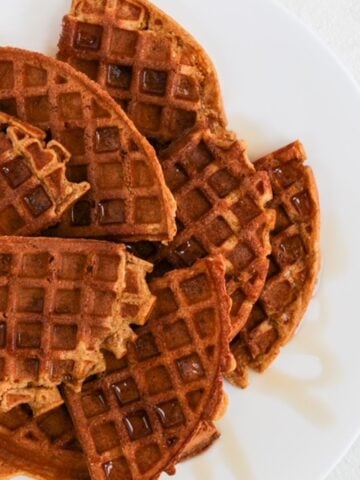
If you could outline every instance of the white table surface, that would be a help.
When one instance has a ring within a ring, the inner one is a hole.
[[[326,43],[357,82],[360,86],[360,0],[276,0],[296,15]],[[333,472],[326,480],[360,480],[360,438]],[[306,480],[315,480],[313,479],[303,479]]]

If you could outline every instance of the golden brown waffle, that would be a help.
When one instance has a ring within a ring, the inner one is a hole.
[[[245,323],[264,286],[269,264],[267,257],[271,251],[269,235],[275,221],[275,212],[265,209],[265,205],[272,197],[270,182],[267,172],[257,172],[247,157],[245,143],[236,140],[233,136],[222,131],[214,134],[205,129],[196,129],[175,143],[162,155],[161,160],[165,178],[178,203],[177,216],[178,232],[174,240],[167,246],[156,248],[150,244],[146,246],[150,250],[145,252],[141,246],[137,247],[138,252],[156,263],[157,274],[166,270],[190,266],[198,259],[210,254],[223,254],[226,260],[227,290],[232,299],[231,319],[232,323],[232,337],[236,335]]]
[[[199,427],[197,432],[187,445],[181,456],[181,461],[187,460],[197,456],[202,453],[210,447],[221,436],[213,422],[202,422]]]
[[[77,440],[71,419],[64,405],[35,418],[28,406],[17,406],[9,412],[0,414],[0,463],[4,462],[4,467],[8,472],[10,468],[15,472],[21,472],[35,478],[47,480],[89,480],[90,478],[84,456]],[[3,472],[3,464],[0,471]]]
[[[87,179],[91,185],[91,190],[87,196],[79,201],[63,219],[56,231],[56,235],[70,237],[94,237],[117,236],[124,240],[154,240],[165,241],[171,239],[175,233],[175,203],[164,182],[162,171],[153,149],[137,131],[119,106],[95,84],[67,65],[39,54],[11,48],[0,48],[0,110],[17,116],[22,120],[42,128],[54,139],[60,142],[73,154],[66,170],[69,180],[79,182]]]
[[[59,476],[64,479],[73,480],[88,480],[90,477],[88,473],[85,456],[81,452],[71,419],[65,405],[35,419],[27,407],[17,407],[5,414],[0,414],[0,446],[5,445],[0,453],[0,479],[12,478],[20,473],[29,474],[37,478],[47,480],[58,480]],[[221,436],[213,422],[203,422],[194,436],[188,443],[180,458],[180,461],[188,460],[204,452]],[[11,435],[10,448],[7,440]],[[25,440],[26,448],[20,447]],[[39,439],[41,439],[41,446],[39,446]],[[52,458],[56,458],[55,463]]]
[[[28,406],[19,406],[7,413],[0,414],[0,472],[9,473],[24,472],[36,478],[47,480],[57,480],[61,478],[65,480],[89,480],[89,476],[85,459],[83,455],[74,430],[72,422],[65,405],[35,418]],[[131,255],[127,255],[125,278],[125,286],[122,296],[122,305],[121,314],[124,321],[132,324],[139,323],[139,318],[143,319],[146,312],[153,303],[154,298],[146,284],[143,273],[145,271],[150,271],[149,264]]]
[[[184,461],[199,455],[211,447],[214,442],[219,439],[221,435],[217,429],[214,422],[222,418],[225,414],[228,407],[228,397],[224,391],[222,399],[219,403],[217,411],[212,420],[212,421],[207,420],[201,422],[198,426],[197,430],[187,444],[181,455],[180,461]],[[232,371],[235,367],[234,359],[232,357],[230,366],[228,371]]]
[[[110,349],[118,358],[126,354],[126,342],[136,337],[129,323],[143,324],[154,300],[146,286],[144,278],[146,273],[151,270],[150,265],[135,259],[125,251],[123,246],[100,241],[71,240],[39,238],[1,237],[0,248],[0,406],[5,412],[20,403],[29,403],[36,414],[50,409],[63,402],[56,387],[63,382],[77,390],[81,387],[83,380],[92,374],[104,371],[105,365],[100,348]],[[129,270],[134,279],[123,299],[122,294],[125,286],[125,276]],[[138,292],[144,293],[141,303],[136,301]]]
[[[153,312],[147,324],[139,329],[137,342],[129,344],[127,357],[120,361],[107,357],[107,373],[84,385],[82,393],[77,395],[67,389],[67,401],[79,438],[87,455],[92,478],[99,480],[110,478],[156,479],[162,471],[174,473],[176,464],[186,446],[203,421],[213,421],[222,402],[222,374],[229,369],[231,362],[228,346],[230,301],[226,293],[223,261],[221,256],[200,261],[191,269],[177,270],[151,282],[150,287],[157,299]]]
[[[63,31],[59,44],[58,58],[67,62],[86,74],[106,89],[127,112],[141,132],[147,137],[162,143],[172,141],[204,119],[224,126],[226,122],[217,75],[213,64],[201,46],[177,23],[156,7],[146,0],[73,0],[71,11],[64,19]]]
[[[269,173],[274,193],[274,200],[268,205],[277,211],[277,222],[272,237],[272,249],[270,269],[264,290],[259,301],[255,306],[247,324],[232,344],[232,351],[237,363],[237,368],[229,377],[230,381],[244,388],[248,383],[248,367],[263,372],[280,352],[281,347],[290,340],[303,316],[311,298],[319,269],[319,245],[320,213],[317,189],[314,177],[310,168],[304,165],[306,154],[301,142],[295,142],[259,160],[255,164],[257,170],[264,170]]]
[[[59,222],[64,212],[90,189],[90,185],[85,182],[79,184],[71,183],[65,178],[65,167],[70,158],[70,154],[56,141],[52,141],[45,145],[45,133],[12,117],[0,111],[0,235],[29,235],[41,232],[50,226]]]

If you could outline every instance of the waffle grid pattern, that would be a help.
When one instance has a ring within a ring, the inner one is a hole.
[[[98,479],[119,478],[154,478],[163,470],[174,472],[173,463],[195,431],[201,418],[211,419],[222,396],[221,376],[227,357],[227,343],[226,314],[223,319],[219,307],[222,276],[213,273],[211,263],[207,260],[196,265],[192,270],[177,271],[151,283],[151,290],[158,297],[153,313],[147,324],[139,330],[137,342],[129,346],[128,356],[120,361],[108,358],[106,375],[85,385],[81,395],[68,393],[68,403],[81,441],[89,457],[89,464],[92,475]]]
[[[178,204],[177,215],[178,234],[168,247],[160,247],[156,254],[149,257],[158,264],[158,271],[191,266],[198,259],[210,254],[223,254],[226,260],[227,288],[233,302],[231,314],[233,327],[233,336],[239,331],[246,321],[253,305],[258,298],[264,285],[268,268],[268,255],[270,251],[269,235],[275,221],[275,215],[273,211],[265,209],[265,205],[272,197],[270,182],[266,172],[257,172],[247,158],[244,145],[231,139],[220,139],[205,130],[198,130],[187,135],[184,139],[170,148],[161,159],[166,180]]]
[[[65,175],[65,165],[69,158],[69,154],[56,142],[50,142],[45,148],[41,142],[43,133],[29,127],[28,129],[20,123],[4,114],[0,113],[0,232],[4,235],[10,234],[27,235],[39,232],[58,222],[65,210],[89,189],[89,185],[85,183],[77,185],[67,181]]]
[[[21,386],[25,387],[33,382],[48,388],[64,381],[77,389],[87,375],[104,370],[104,362],[99,351],[103,341],[117,330],[113,317],[116,310],[116,296],[121,294],[124,284],[126,254],[122,246],[92,242],[90,254],[88,242],[44,239],[25,240],[14,237],[3,237],[0,247],[0,370],[2,401],[9,408],[21,397]],[[24,395],[29,394],[25,388]]]
[[[88,181],[92,189],[87,196],[77,202],[55,231],[58,235],[71,237],[78,236],[85,237],[119,235],[123,238],[164,240],[172,236],[172,217],[173,201],[163,181],[161,170],[153,151],[130,124],[121,109],[117,109],[110,99],[65,65],[42,56],[15,49],[0,49],[0,71],[6,70],[6,74],[0,80],[0,109],[14,115],[49,132],[53,138],[62,143],[72,155],[67,171],[68,179],[75,182]]]
[[[71,419],[64,405],[38,417],[34,417],[31,411],[26,405],[16,407],[9,412],[0,414],[0,458],[16,472],[24,472],[54,480],[61,478],[72,480],[89,480],[90,478],[82,451],[77,439]]]
[[[205,110],[204,81],[205,74],[210,77],[209,65],[206,70],[203,65],[203,52],[191,46],[191,41],[181,33],[177,33],[177,26],[170,26],[154,8],[144,2],[115,1],[111,0],[105,1],[99,9],[94,1],[74,1],[70,15],[65,17],[63,32],[59,45],[59,58],[69,63],[99,83],[127,112],[141,132],[146,136],[164,142],[176,139],[186,130],[195,126]],[[217,81],[211,78],[210,82]]]
[[[319,226],[320,222],[318,198],[315,182],[310,168],[303,165],[306,155],[300,142],[296,142],[257,161],[255,165],[258,170],[265,170],[269,172],[274,193],[274,200],[268,205],[277,211],[277,222],[271,239],[272,251],[270,258],[270,267],[266,283],[258,303],[255,306],[245,327],[232,344],[232,351],[237,362],[237,368],[230,376],[231,381],[245,387],[248,382],[248,366],[260,371],[264,371],[279,353],[281,347],[291,339],[310,301],[319,268]]]
[[[35,418],[28,406],[21,405],[6,413],[0,413],[0,459],[2,459],[16,471],[25,471],[30,474],[35,475],[45,476],[51,480],[57,480],[60,476],[72,480],[86,480],[90,479],[85,459],[76,435],[72,421],[65,404]],[[151,271],[151,265],[127,253],[126,258],[125,285],[121,299],[121,314],[123,321],[129,324],[138,324],[142,323],[154,300],[145,280],[144,273]],[[115,358],[103,352],[106,357],[117,363]]]

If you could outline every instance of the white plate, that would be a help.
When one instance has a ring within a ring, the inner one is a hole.
[[[220,73],[231,128],[248,140],[252,159],[299,137],[305,143],[320,186],[323,218],[322,242],[324,266],[319,290],[299,334],[266,375],[253,377],[249,390],[242,391],[227,387],[232,402],[227,417],[219,424],[224,437],[209,453],[178,468],[178,480],[204,480],[322,480],[349,447],[360,429],[360,355],[359,288],[360,254],[359,221],[360,203],[359,196],[360,160],[359,151],[360,129],[360,95],[355,85],[325,48],[299,23],[269,0],[157,0],[157,4],[172,14],[204,44],[215,61]],[[0,44],[10,44],[54,54],[62,15],[67,11],[71,0],[1,0]]]

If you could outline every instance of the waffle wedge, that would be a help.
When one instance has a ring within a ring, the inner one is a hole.
[[[22,472],[36,478],[47,480],[57,480],[61,478],[65,480],[86,480],[90,478],[85,459],[75,433],[71,418],[65,405],[60,406],[44,414],[35,417],[30,408],[25,405],[20,405],[9,412],[0,414],[0,472],[9,473]],[[129,254],[126,261],[125,285],[122,297],[121,317],[131,324],[138,323],[139,315],[143,318],[143,316],[153,302],[153,297],[144,279],[143,270],[147,271],[149,267],[146,263]]]
[[[197,456],[205,451],[210,448],[213,443],[220,438],[220,434],[213,422],[202,422],[199,426],[198,430],[186,447],[181,456],[181,461],[185,461]]]
[[[226,292],[222,257],[209,258],[196,263],[191,269],[177,270],[151,282],[150,288],[157,299],[149,322],[137,331],[138,337],[137,341],[129,345],[127,357],[119,361],[108,355],[107,373],[85,384],[80,395],[67,390],[67,402],[81,443],[86,453],[92,478],[98,480],[110,478],[156,479],[162,471],[174,473],[176,464],[184,450],[204,421],[213,421],[223,403],[222,374],[230,368],[231,362],[228,339],[230,330],[229,317],[230,302]]]
[[[257,170],[269,172],[274,193],[274,198],[268,206],[277,211],[277,223],[271,239],[272,248],[270,269],[264,289],[259,300],[255,306],[246,325],[233,342],[231,346],[238,367],[229,377],[230,381],[244,388],[248,383],[248,371],[249,367],[261,372],[265,370],[278,355],[282,346],[292,338],[309,304],[314,288],[319,270],[319,249],[320,211],[316,183],[311,169],[304,165],[306,154],[301,142],[295,142],[259,160],[255,164]]]
[[[76,437],[72,422],[65,405],[60,406],[35,418],[29,406],[21,405],[6,413],[0,413],[0,456],[1,472],[7,473],[13,471],[13,473],[29,475],[33,478],[44,480],[86,480],[90,479],[84,455]]]
[[[56,141],[45,143],[45,133],[0,111],[0,235],[29,235],[41,232],[50,226],[59,222],[67,209],[77,201],[89,190],[90,186],[86,181],[78,184],[69,182],[65,176],[65,168],[70,158],[70,154]]]
[[[66,169],[69,180],[78,182],[86,180],[90,183],[91,189],[88,195],[75,204],[63,218],[55,232],[57,236],[90,238],[95,237],[117,236],[124,240],[154,240],[165,241],[171,239],[175,233],[174,215],[175,207],[173,199],[164,182],[163,175],[154,150],[138,132],[119,106],[95,84],[66,64],[39,54],[11,48],[0,48],[0,110],[13,115],[46,131],[48,136],[62,143],[73,155]]]
[[[12,478],[20,473],[32,475],[36,478],[47,480],[58,480],[60,477],[67,480],[90,480],[90,475],[87,468],[86,459],[82,452],[70,417],[65,405],[62,406],[35,418],[28,407],[20,406],[5,414],[0,414],[0,479]],[[219,439],[220,435],[213,422],[207,421],[200,424],[196,433],[188,443],[179,460],[184,461],[199,455],[209,448],[215,441]]]
[[[215,422],[220,419],[225,415],[228,405],[228,396],[224,393],[222,398],[218,405],[217,411],[212,420],[205,420],[200,423],[196,431],[181,454],[180,461],[184,461],[199,455],[211,447],[214,442],[218,440],[221,436],[220,432],[216,428]],[[234,359],[231,358],[231,363],[229,369],[230,373],[235,367]]]
[[[105,363],[101,349],[109,349],[119,358],[126,353],[126,342],[136,337],[129,324],[143,324],[154,300],[146,286],[144,277],[151,268],[149,264],[133,258],[122,245],[111,244],[107,242],[40,238],[2,237],[0,244],[0,406],[4,412],[19,404],[26,403],[38,414],[63,402],[56,386],[63,382],[78,391],[84,379],[91,375],[105,370]],[[144,293],[143,304],[136,305],[136,289]],[[122,296],[129,270],[134,281],[126,290]]]
[[[190,132],[180,140],[176,142],[160,157],[166,181],[174,195],[177,203],[177,219],[178,233],[170,245],[156,247],[152,244],[133,246],[138,254],[147,258],[155,263],[155,274],[160,274],[164,271],[190,266],[198,259],[210,254],[223,254],[226,260],[226,269],[227,289],[232,301],[231,319],[232,323],[232,338],[237,334],[246,322],[253,306],[263,289],[269,265],[268,256],[271,250],[269,234],[275,223],[275,212],[264,207],[273,196],[267,172],[257,172],[247,157],[245,144],[223,131],[212,133],[207,129],[200,128]]]
[[[201,46],[178,24],[163,12],[146,0],[103,0],[73,0],[70,12],[64,19],[62,34],[59,43],[58,58],[69,63],[95,80],[123,107],[143,134],[161,145],[174,140],[203,120],[222,125],[226,124],[218,78],[213,64]]]

